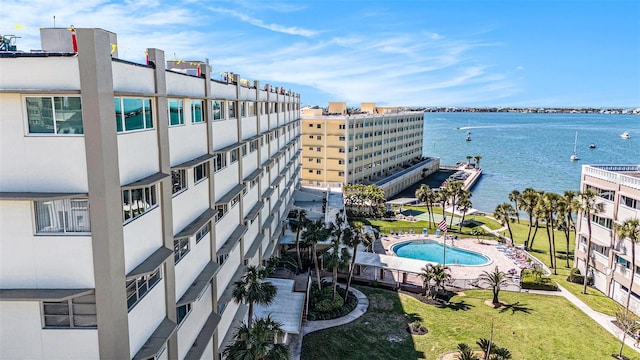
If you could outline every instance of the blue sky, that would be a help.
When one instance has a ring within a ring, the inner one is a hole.
[[[351,105],[367,102],[391,105],[427,106],[640,107],[640,1],[543,1],[475,1],[323,0],[301,1],[194,1],[117,1],[89,0],[61,3],[48,0],[2,1],[4,18],[0,25],[2,33],[19,35],[18,46],[21,50],[39,49],[39,27],[52,27],[54,15],[57,27],[100,27],[117,33],[119,58],[143,63],[145,48],[162,48],[169,60],[209,60],[215,72],[230,71],[241,74],[242,78],[285,87],[301,93],[303,104],[324,106],[329,101],[346,101]]]

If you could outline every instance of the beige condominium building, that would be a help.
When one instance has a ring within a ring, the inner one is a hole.
[[[294,190],[298,186],[300,145],[299,95],[287,90],[249,82],[229,73],[225,79],[212,79],[212,70],[206,63],[196,62],[193,69],[167,69],[163,50],[148,48],[148,62],[140,64],[118,59],[116,34],[100,29],[77,29],[75,34],[66,29],[41,29],[42,52],[5,51],[0,53],[0,359],[219,359],[221,351],[231,340],[235,326],[246,317],[246,306],[232,301],[233,284],[243,274],[246,266],[260,264],[273,255]]]
[[[598,195],[597,201],[603,205],[604,211],[591,215],[591,223],[592,241],[590,259],[590,265],[592,270],[587,276],[591,277],[596,288],[619,303],[625,305],[628,292],[631,291],[630,309],[640,315],[640,261],[636,260],[635,269],[632,263],[631,246],[633,246],[629,239],[620,239],[615,232],[615,224],[620,224],[631,218],[640,218],[640,165],[584,165],[582,169],[580,190],[584,192],[588,189],[594,190]],[[588,232],[587,219],[582,215],[577,222],[577,234],[575,256],[576,265],[584,275]],[[640,245],[636,245],[636,254],[640,259]],[[633,277],[633,286],[629,289],[629,283]]]
[[[409,111],[399,107],[378,107],[373,103],[362,103],[360,110],[348,113],[346,103],[342,102],[330,102],[327,111],[317,108],[303,108],[301,112],[302,163],[301,182],[306,185],[329,186],[339,184],[374,183],[412,165],[419,163],[422,159],[424,111]]]

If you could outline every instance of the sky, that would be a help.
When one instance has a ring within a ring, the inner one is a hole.
[[[46,27],[102,28],[117,33],[119,58],[144,64],[146,48],[162,48],[168,60],[208,60],[215,74],[228,71],[240,74],[241,78],[283,87],[301,94],[301,104],[326,106],[329,101],[344,101],[355,107],[362,102],[375,102],[380,105],[502,107],[640,107],[640,1],[516,0],[490,1],[434,0],[412,1],[390,0],[292,0],[284,1],[244,0],[124,1],[90,0],[63,2],[44,0],[2,0],[3,19],[0,23],[1,33],[17,35],[18,50],[40,49],[39,28]]]

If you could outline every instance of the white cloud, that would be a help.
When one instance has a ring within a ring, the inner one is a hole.
[[[317,31],[305,29],[294,26],[289,27],[278,24],[267,24],[263,21],[259,19],[249,16],[237,11],[228,9],[220,8],[216,8],[210,7],[209,10],[215,12],[229,15],[239,19],[242,21],[261,28],[272,31],[286,34],[307,37],[312,37],[317,35],[319,33]]]

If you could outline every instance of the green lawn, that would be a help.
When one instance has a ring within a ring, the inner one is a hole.
[[[454,296],[449,307],[440,308],[422,303],[412,297],[386,290],[359,287],[369,298],[370,304],[367,313],[350,324],[324,330],[306,335],[303,341],[302,360],[349,359],[437,359],[440,354],[455,350],[458,343],[465,342],[475,347],[475,341],[481,337],[488,338],[492,320],[494,324],[494,342],[510,350],[514,359],[556,360],[561,359],[606,359],[618,351],[619,341],[562,297],[519,293],[501,293],[500,300],[513,305],[508,309],[494,309],[483,303],[492,296],[488,291],[467,291],[464,296]],[[404,327],[414,319],[420,319],[430,332],[423,336],[409,336]],[[627,347],[624,354],[638,360],[638,353]]]
[[[596,289],[588,287],[587,294],[582,294],[582,285],[566,281],[571,269],[566,267],[566,241],[564,233],[556,230],[555,234],[556,242],[557,274],[550,277],[563,287],[579,298],[594,310],[604,313],[608,315],[615,316],[616,310],[620,309],[623,307]],[[549,244],[545,227],[540,227],[534,240],[533,249],[530,253],[550,267]],[[528,221],[521,220],[520,225],[516,222],[511,224],[514,239],[516,244],[523,244],[526,239],[528,230]],[[569,245],[569,250],[570,266],[573,267],[573,254],[575,243],[574,234],[571,233]],[[501,234],[508,236],[508,231]]]

